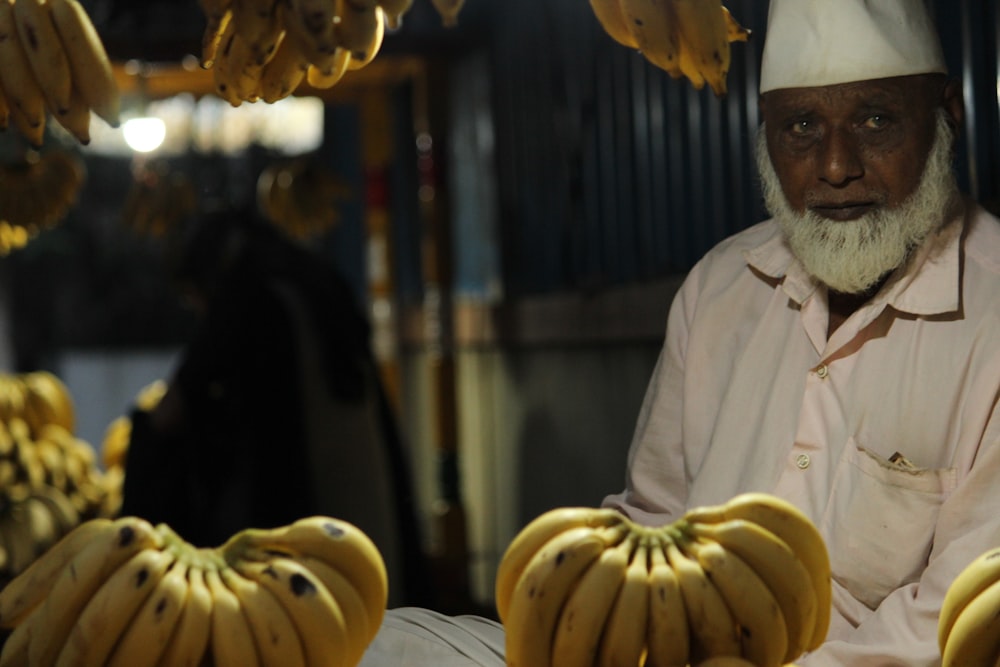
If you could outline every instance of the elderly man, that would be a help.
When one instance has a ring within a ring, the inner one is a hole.
[[[772,0],[761,77],[762,128],[757,149],[763,193],[773,218],[722,242],[690,272],[670,311],[665,345],[650,385],[629,456],[626,490],[604,500],[644,523],[664,523],[692,506],[719,502],[746,490],[767,491],[793,501],[817,523],[826,541],[832,563],[834,606],[827,643],[800,661],[803,666],[934,665],[940,660],[935,631],[943,595],[954,577],[978,555],[1000,544],[1000,293],[1000,229],[995,218],[959,194],[951,169],[953,140],[964,116],[959,87],[947,78],[938,38],[921,0]]]
[[[771,218],[718,244],[689,273],[670,310],[663,350],[652,377],[629,454],[625,489],[603,501],[642,523],[662,526],[693,506],[720,503],[743,491],[764,491],[788,499],[805,511],[821,530],[831,557],[834,607],[827,642],[798,661],[802,666],[931,666],[940,662],[935,630],[944,593],[956,575],[977,556],[1000,543],[1000,253],[1000,223],[959,193],[952,171],[952,148],[964,116],[960,88],[948,78],[936,31],[922,0],[772,0],[761,74],[762,128],[757,142],[761,182]],[[469,620],[389,614],[393,633],[456,638],[463,665],[502,664],[496,627],[482,627],[483,651],[471,649]],[[375,657],[389,633],[378,639],[365,665],[395,664]]]

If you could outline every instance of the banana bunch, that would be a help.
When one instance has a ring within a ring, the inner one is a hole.
[[[98,518],[79,525],[0,591],[0,627],[12,629],[0,656],[0,667],[30,665],[99,665],[137,667],[160,665],[318,666],[349,667],[357,665],[380,625],[387,600],[387,580],[383,559],[372,541],[351,523],[316,515],[272,530],[246,529],[218,548],[194,548],[164,524],[154,526],[140,517]]]
[[[778,667],[821,645],[826,636],[831,608],[830,564],[823,539],[809,519],[794,506],[769,494],[747,492],[722,505],[696,508],[674,523],[659,527],[641,526],[611,509],[572,507],[552,509],[528,524],[510,543],[498,567],[495,592],[496,608],[506,631],[506,659],[509,667],[578,667],[648,665],[731,664],[736,657],[758,667]]]
[[[89,144],[91,116],[96,115],[113,127],[119,126],[120,96],[110,60],[97,31],[84,7],[76,0],[0,0],[0,128],[5,128],[10,121],[32,145],[39,147],[43,144],[47,119],[49,115],[81,144]]]
[[[103,516],[115,516],[121,498],[115,494],[117,486],[104,475],[97,464],[95,452],[91,446],[57,424],[46,424],[37,435],[32,436],[25,422],[19,418],[5,423],[0,422],[0,497],[19,499],[42,487],[52,488],[64,495],[82,520]]]
[[[201,48],[201,65],[212,70],[217,94],[234,106],[261,100],[272,103],[290,95],[304,82],[315,88],[324,89],[334,86],[347,72],[362,68],[372,61],[381,48],[386,29],[398,26],[413,0],[198,0],[206,19]]]
[[[75,409],[72,397],[67,386],[55,375],[49,371],[37,370],[32,372],[13,374],[0,372],[0,422],[7,423],[15,419],[23,419],[31,436],[40,433],[43,427],[49,424],[54,424],[72,432],[75,427]]]
[[[288,162],[270,165],[261,172],[257,182],[257,203],[265,217],[294,238],[305,239],[324,233],[336,225],[340,219],[339,203],[350,194],[350,190],[334,173],[311,160],[299,158]]]
[[[1000,548],[993,548],[982,554],[967,565],[951,583],[944,598],[938,624],[938,642],[942,655],[942,667],[963,667],[994,666],[1000,659]]]
[[[698,91],[707,83],[716,95],[722,97],[726,92],[726,79],[731,61],[730,42],[749,40],[750,31],[739,24],[719,0],[590,0],[591,6],[601,26],[616,42],[629,48],[639,50],[650,63],[664,70],[673,78],[686,77]]]
[[[197,212],[199,205],[198,191],[188,175],[181,171],[172,169],[166,162],[154,161],[137,167],[133,174],[133,180],[122,207],[121,218],[123,225],[140,235],[160,238],[178,227],[184,218]]]
[[[8,229],[0,234],[0,256],[24,246],[42,230],[52,227],[62,220],[74,205],[85,180],[86,174],[82,161],[74,155],[62,150],[49,150],[44,152],[28,151],[22,161],[0,165],[0,229]]]

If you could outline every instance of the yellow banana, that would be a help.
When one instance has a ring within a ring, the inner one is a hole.
[[[550,664],[555,631],[559,616],[570,593],[582,574],[593,564],[608,545],[618,543],[625,528],[597,528],[578,526],[557,534],[536,551],[525,568],[514,589],[504,622],[507,666],[512,667],[546,667]]]
[[[225,567],[218,570],[223,582],[237,597],[253,637],[262,666],[277,665],[284,667],[305,667],[306,664],[301,641],[297,629],[285,610],[272,593],[255,581],[245,578],[230,567]]]
[[[364,67],[372,62],[380,50],[384,39],[386,24],[386,17],[381,7],[376,7],[374,11],[376,23],[375,31],[371,34],[371,38],[364,48],[351,51],[351,58],[349,62],[349,69],[353,71]]]
[[[156,584],[150,594],[129,622],[117,643],[106,667],[140,667],[144,665],[154,667],[165,650],[186,603],[189,589],[188,576],[189,565],[177,559]]]
[[[679,78],[682,74],[680,67],[680,38],[676,17],[673,10],[673,0],[618,0],[628,30],[632,37],[631,41],[649,62],[665,71],[674,78]]]
[[[35,141],[44,130],[46,110],[44,94],[36,79],[27,54],[21,42],[14,15],[14,5],[8,0],[2,0],[0,4],[0,80],[10,102],[12,119],[21,132],[25,134],[25,126],[31,133],[30,139],[34,145],[40,145],[42,140]]]
[[[38,396],[52,408],[51,417],[52,424],[61,428],[70,433],[75,430],[75,407],[68,388],[57,376],[47,371],[34,371],[25,375],[23,380],[30,393]],[[4,4],[0,1],[0,7]]]
[[[571,528],[578,527],[596,527],[619,525],[626,523],[628,519],[618,511],[608,508],[578,507],[559,507],[547,511],[536,517],[520,530],[508,545],[497,568],[495,590],[495,605],[501,621],[505,619],[512,593],[526,566],[537,551],[553,537]]]
[[[17,625],[4,641],[0,655],[0,667],[24,667],[31,664],[29,660],[29,646],[32,633],[36,631],[35,627],[38,622],[38,614],[30,616],[22,622]]]
[[[279,6],[279,14],[285,30],[296,42],[299,48],[311,62],[317,62],[327,55],[332,54],[338,45],[335,30],[335,22],[337,17],[335,0],[291,0]]]
[[[236,65],[236,59],[231,56],[235,47],[238,55],[240,47],[236,45],[239,37],[235,29],[234,21],[230,20],[222,30],[212,70],[216,94],[234,107],[239,107],[245,101],[245,96],[241,94],[242,85],[239,72]]]
[[[1000,546],[984,552],[968,564],[952,581],[944,597],[938,623],[938,643],[942,653],[957,617],[968,604],[994,583],[1000,580]],[[0,593],[0,604],[4,594]]]
[[[91,110],[78,89],[74,87],[72,93],[69,107],[63,112],[54,114],[54,119],[82,145],[89,145],[91,138],[90,132]]]
[[[67,638],[55,664],[60,666],[77,665],[104,665],[129,622],[154,590],[168,569],[176,560],[177,556],[172,550],[144,549],[133,556],[113,572],[86,603]]]
[[[36,546],[26,503],[27,497],[9,506],[0,521],[0,530],[3,534],[3,541],[7,551],[7,571],[15,575],[21,573],[35,561],[39,553],[38,544]]]
[[[379,5],[385,13],[387,28],[394,30],[401,27],[403,18],[412,6],[414,0],[380,0]]]
[[[648,585],[649,601],[649,621],[647,629],[647,648],[648,654],[646,664],[650,667],[682,667],[688,664],[690,645],[687,615],[677,575],[666,559],[665,546],[662,534],[658,532],[653,535],[650,547],[650,565]]]
[[[233,14],[228,2],[226,8],[210,14],[206,12],[206,26],[202,34],[200,64],[203,69],[212,69],[215,65],[219,50],[232,21]]]
[[[994,581],[971,600],[958,614],[943,646],[941,667],[966,667],[995,665],[1000,654],[1000,582]]]
[[[174,628],[171,639],[158,664],[163,667],[196,667],[203,664],[203,659],[210,651],[210,635],[213,599],[205,581],[204,570],[200,567],[190,567],[187,574],[189,589],[188,597]]]
[[[324,89],[330,88],[340,81],[351,66],[353,59],[350,51],[338,47],[333,58],[329,59],[329,63],[318,65],[312,64],[308,66],[306,73],[306,81],[315,88]]]
[[[316,576],[297,561],[290,558],[276,557],[266,562],[237,561],[232,563],[237,572],[268,589],[280,602],[298,629],[302,641],[306,664],[333,667],[347,667],[350,641],[346,624],[341,608]]]
[[[733,656],[720,656],[709,658],[698,663],[694,667],[757,667],[754,663],[741,657]],[[796,667],[793,665],[789,665],[785,667]]]
[[[338,47],[351,51],[352,57],[362,61],[368,59],[369,54],[374,55],[381,43],[381,38],[379,34],[382,29],[383,24],[380,18],[382,14],[377,5],[368,8],[355,6],[347,0],[340,0],[337,5],[342,8],[335,27],[335,35]]]
[[[232,0],[232,18],[237,32],[243,41],[247,44],[253,60],[259,66],[267,62],[273,55],[283,29],[283,24],[277,19],[277,0]]]
[[[368,612],[363,599],[355,586],[341,573],[322,561],[308,556],[296,559],[313,573],[327,589],[340,606],[344,616],[352,646],[352,650],[349,659],[352,663],[358,663],[379,629],[370,625]]]
[[[60,541],[69,533],[81,525],[80,517],[63,492],[56,488],[44,486],[33,491],[31,498],[36,502],[45,504],[56,525],[57,534]],[[49,551],[55,548],[55,544],[42,555],[47,557]]]
[[[744,42],[748,41],[751,34],[751,31],[738,23],[727,8],[723,6],[722,9],[727,31],[727,38],[729,42],[735,42],[737,41]]]
[[[722,595],[740,629],[742,656],[760,667],[778,667],[783,664],[788,647],[788,637],[786,624],[779,605],[767,585],[745,561],[716,542],[698,539],[676,538],[683,540],[681,546],[695,558]]]
[[[73,87],[77,88],[86,106],[113,128],[120,125],[120,93],[110,60],[103,43],[85,8],[76,0],[46,0],[60,41],[69,61]]]
[[[210,567],[204,570],[205,581],[212,598],[211,631],[210,640],[212,663],[215,667],[256,667],[261,664],[248,621],[243,612],[239,598],[223,582],[219,569]]]
[[[673,6],[681,39],[690,49],[692,60],[699,74],[703,77],[718,97],[726,94],[726,77],[728,73],[731,57],[726,18],[720,0],[673,0]]]
[[[69,60],[53,24],[48,5],[39,0],[19,0],[13,3],[13,13],[21,42],[50,111],[54,114],[66,113],[70,104],[72,81]]]
[[[237,560],[249,552],[284,552],[293,557],[311,556],[326,563],[341,573],[358,588],[369,614],[370,627],[380,628],[388,597],[388,579],[384,561],[374,542],[358,527],[344,520],[322,516],[313,516],[300,519],[286,526],[268,530],[248,529],[237,534],[220,549],[228,561]]]
[[[690,629],[692,663],[699,659],[716,656],[741,656],[741,648],[738,625],[720,591],[710,579],[698,561],[686,555],[672,538],[665,536],[664,543],[667,559],[677,576]]]
[[[598,653],[597,667],[618,667],[622,665],[641,665],[645,648],[649,598],[647,585],[649,569],[648,551],[649,535],[645,531],[636,536],[635,540],[637,545],[627,569],[625,579],[614,602],[601,637]]]
[[[295,91],[305,78],[310,63],[296,46],[296,42],[284,33],[272,58],[262,68],[260,78],[260,97],[266,103],[273,103],[290,95]]]
[[[635,544],[633,539],[627,538],[603,551],[592,565],[583,573],[559,614],[553,641],[551,657],[552,667],[592,667],[596,662],[602,634],[613,605],[624,580]]]
[[[737,519],[715,524],[688,524],[680,529],[696,537],[716,542],[742,559],[757,573],[772,592],[781,609],[788,630],[788,648],[783,662],[791,662],[803,653],[813,634],[816,615],[816,597],[809,572],[790,547],[769,531],[757,524],[746,520]]]
[[[53,664],[83,609],[95,593],[116,570],[136,554],[149,549],[158,549],[163,541],[150,523],[138,517],[123,517],[102,530],[93,532],[90,536],[63,566],[57,569],[57,575],[48,592],[33,614],[39,614],[38,632],[32,634],[30,648],[31,664],[47,665]]]
[[[618,43],[629,48],[636,49],[640,48],[638,43],[628,26],[626,16],[619,0],[590,0],[591,7],[597,19],[607,34]]]
[[[825,641],[832,610],[832,598],[831,575],[829,557],[824,540],[815,525],[806,514],[789,502],[774,495],[760,492],[751,492],[738,495],[721,505],[692,508],[682,518],[689,523],[716,523],[731,519],[743,519],[756,523],[772,533],[791,548],[805,566],[811,577],[817,601],[816,621],[810,642],[804,647],[808,652],[817,648]]]

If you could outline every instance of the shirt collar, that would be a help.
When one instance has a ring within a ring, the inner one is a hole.
[[[965,215],[964,209],[930,237],[902,268],[897,270],[871,303],[891,306],[898,311],[925,316],[957,311],[960,306],[961,241]],[[760,245],[743,251],[744,258],[755,271],[779,284],[790,299],[801,305],[821,286],[804,268],[794,256],[775,223],[776,232]]]

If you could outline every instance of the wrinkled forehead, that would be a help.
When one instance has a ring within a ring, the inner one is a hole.
[[[829,85],[780,88],[761,94],[761,106],[766,118],[774,119],[786,114],[874,112],[881,111],[899,115],[921,113],[931,110],[940,103],[940,93],[947,82],[943,75],[925,74],[918,75],[884,78]]]

